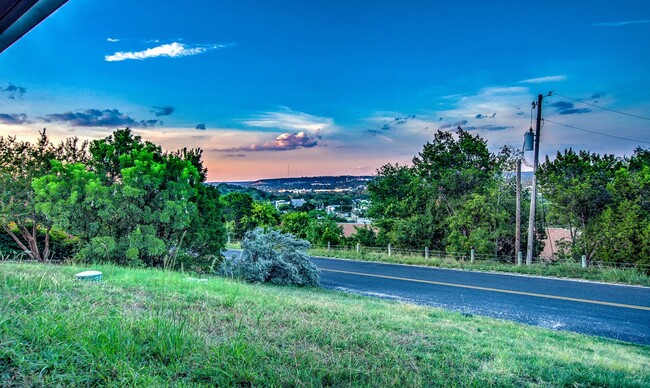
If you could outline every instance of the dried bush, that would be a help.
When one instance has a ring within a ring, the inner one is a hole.
[[[242,242],[242,254],[238,257],[225,259],[222,263],[218,272],[224,276],[240,278],[250,282],[265,282],[285,285],[318,286],[318,271],[315,265],[310,261],[306,251],[310,246],[309,242],[297,238],[290,234],[285,234],[272,229],[257,228],[246,233]]]

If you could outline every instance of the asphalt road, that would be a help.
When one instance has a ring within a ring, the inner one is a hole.
[[[409,303],[432,306],[464,313],[503,319],[554,329],[606,337],[650,346],[650,288],[548,278],[388,264],[337,259],[314,257],[313,261],[321,271],[320,282],[323,287],[363,295]]]

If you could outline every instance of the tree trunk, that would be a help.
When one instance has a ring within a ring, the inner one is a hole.
[[[36,241],[36,236],[29,231],[24,225],[19,225],[19,229],[21,232],[22,237],[26,240],[30,248],[30,256],[35,260],[41,262],[43,261]]]
[[[50,251],[49,242],[50,235],[49,235],[51,228],[52,227],[48,227],[46,230],[43,251],[43,261],[48,261],[50,258]]]
[[[38,230],[35,224],[31,231],[21,224],[17,224],[22,240],[7,226],[3,225],[4,231],[10,235],[17,244],[30,258],[39,262],[44,262],[48,260],[50,255],[49,242],[49,234],[51,227],[47,227],[42,254],[38,246],[37,240],[38,236]]]
[[[3,226],[4,231],[12,237],[12,238],[17,244],[25,253],[29,253],[30,249],[26,247],[18,237],[8,226],[4,225]]]

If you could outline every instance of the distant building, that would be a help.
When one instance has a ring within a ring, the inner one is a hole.
[[[342,227],[343,235],[346,237],[350,237],[357,233],[357,229],[371,228],[375,233],[378,233],[379,229],[368,224],[356,223],[338,223],[339,226]]]
[[[544,247],[543,251],[539,255],[539,257],[548,260],[555,260],[559,257],[556,256],[558,249],[558,242],[565,241],[569,243],[572,241],[571,230],[564,228],[546,228],[547,236],[544,242]]]
[[[286,205],[290,205],[291,203],[289,201],[283,200],[278,200],[273,202],[275,206],[276,210],[279,210],[280,206]]]
[[[291,205],[296,208],[303,206],[306,202],[304,199],[300,198],[301,199],[291,199]]]
[[[341,206],[339,205],[327,205],[325,209],[328,214],[337,212],[338,208],[339,210]]]

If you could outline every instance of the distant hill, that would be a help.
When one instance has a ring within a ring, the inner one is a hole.
[[[343,176],[324,176],[312,177],[260,179],[255,181],[239,182],[212,182],[211,184],[221,186],[225,184],[227,187],[232,186],[236,186],[266,191],[276,192],[300,190],[311,191],[359,191],[364,190],[367,184],[374,176],[354,176],[347,175]]]
[[[342,176],[325,176],[290,178],[275,178],[241,182],[210,182],[208,183],[219,187],[222,194],[226,194],[233,191],[247,193],[257,199],[272,199],[269,195],[270,192],[300,191],[315,192],[342,191],[364,191],[369,181],[373,179],[373,176],[357,176],[346,175]],[[525,187],[532,185],[533,172],[522,172],[522,186]],[[514,173],[507,173],[506,176],[514,176]]]
[[[210,182],[209,184],[216,186],[218,188],[221,195],[225,195],[234,192],[249,194],[253,199],[257,201],[266,200],[270,201],[275,200],[275,196],[267,191],[263,191],[253,187],[249,187],[243,186],[236,184],[226,183],[222,183]]]

